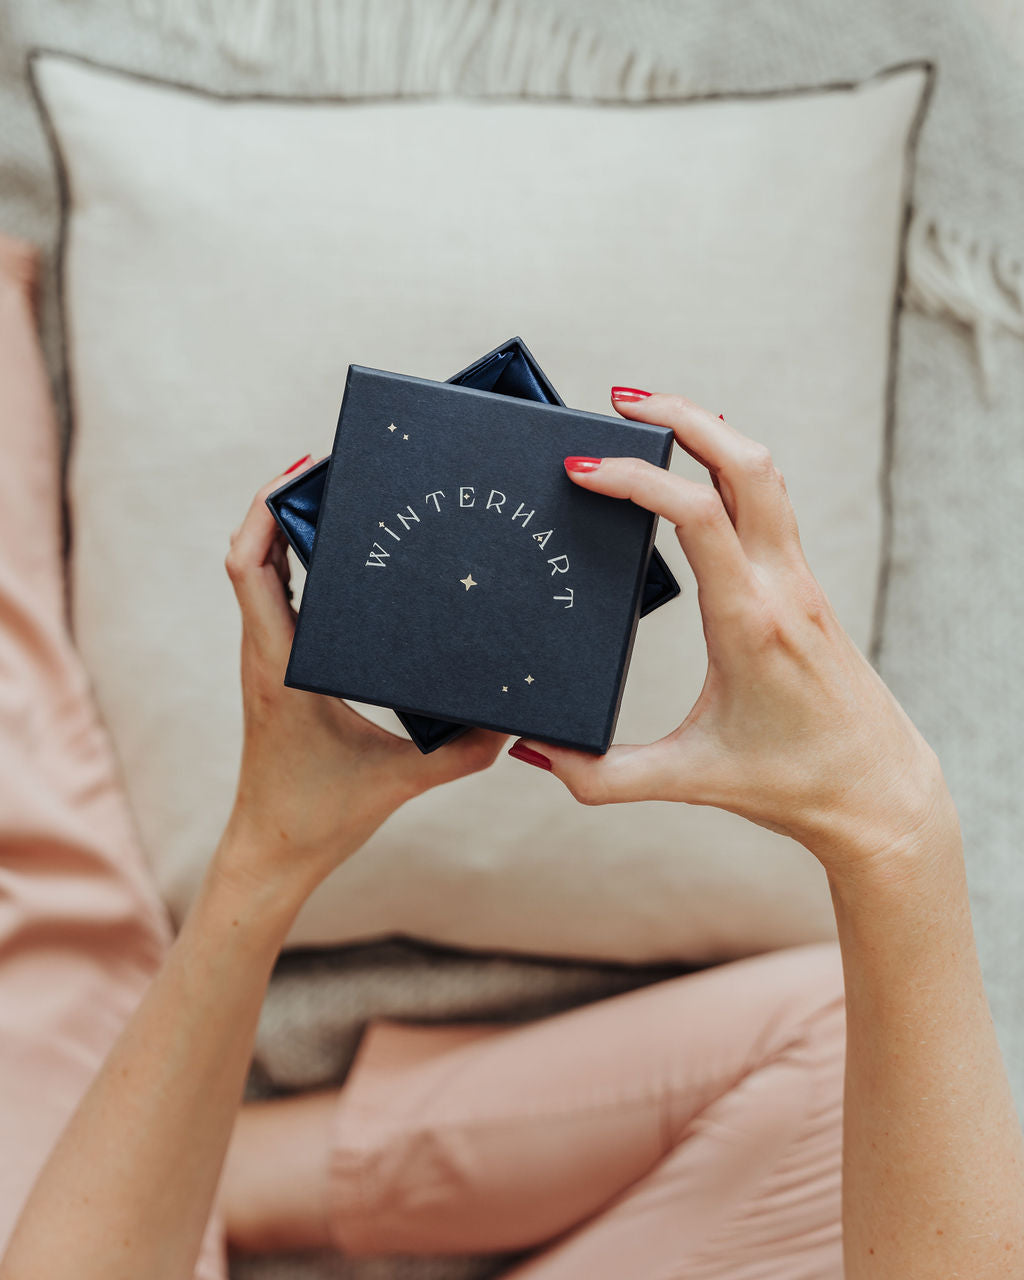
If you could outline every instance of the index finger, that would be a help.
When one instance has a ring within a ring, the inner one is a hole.
[[[564,461],[568,475],[579,487],[630,501],[671,521],[698,584],[702,612],[732,612],[753,590],[757,579],[717,491],[709,485],[696,483],[638,458],[608,457],[603,459],[570,457]]]
[[[783,482],[767,447],[741,433],[723,419],[682,396],[673,394],[632,392],[625,398],[615,396],[630,389],[612,388],[614,409],[627,418],[670,428],[681,447],[709,470],[720,486],[726,507],[744,547],[752,554],[789,550],[798,539],[795,516]]]
[[[301,473],[299,468],[293,467],[280,474],[259,489],[251,502],[243,522],[231,537],[231,545],[225,560],[225,567],[234,588],[246,626],[257,626],[264,635],[290,635],[293,625],[291,609],[281,578],[273,561],[273,556],[284,537],[266,503],[266,498],[290,475],[294,476]],[[309,457],[303,461],[307,468],[310,464]]]

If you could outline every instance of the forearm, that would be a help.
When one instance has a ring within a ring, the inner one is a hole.
[[[971,922],[959,831],[951,803],[944,802],[920,836],[891,859],[874,858],[830,881],[844,962],[848,1028],[844,1132],[843,1213],[847,1280],[947,1280],[954,1275],[974,1280],[1019,1277],[1024,1266],[1024,1165],[1021,1135],[983,987]]]
[[[1,1280],[46,1280],[63,1272],[73,1252],[76,1280],[187,1280],[192,1274],[248,1070],[259,1012],[273,963],[298,905],[287,895],[236,883],[216,859],[199,896],[162,968],[60,1139],[31,1194],[0,1269]]]

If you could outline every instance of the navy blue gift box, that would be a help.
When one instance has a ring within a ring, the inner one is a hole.
[[[442,384],[354,366],[349,373],[332,455],[270,494],[267,503],[308,574],[285,684],[394,708],[414,743],[426,753],[477,725],[602,753],[610,745],[638,619],[680,594],[674,577],[653,545],[655,518],[638,507],[577,489],[564,473],[562,459],[571,454],[640,456],[667,467],[673,436],[663,428],[567,409],[522,340],[514,337]]]

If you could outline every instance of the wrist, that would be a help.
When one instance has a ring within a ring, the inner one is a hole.
[[[891,964],[895,960],[906,974],[920,980],[926,969],[940,982],[944,967],[975,953],[966,871],[959,825],[950,795],[945,791],[913,831],[897,830],[873,848],[858,846],[856,854],[825,866],[847,975],[848,999],[852,989],[863,992],[865,982],[870,987],[881,972],[886,987],[892,983]]]
[[[221,914],[228,914],[250,936],[283,942],[298,912],[315,885],[307,883],[285,859],[281,851],[266,850],[252,838],[230,824],[213,855],[203,882],[202,895]]]
[[[263,796],[251,785],[241,787],[212,862],[257,895],[264,890],[296,912],[323,880],[360,849],[385,820],[406,800],[405,794],[385,794],[381,788],[364,788],[361,794],[348,787],[342,793],[325,778],[323,791],[289,796]]]
[[[962,842],[956,809],[936,757],[928,748],[886,785],[870,786],[870,806],[838,806],[804,843],[824,866],[834,890],[854,889],[863,884],[878,890],[894,884],[926,882],[937,869],[962,864]]]

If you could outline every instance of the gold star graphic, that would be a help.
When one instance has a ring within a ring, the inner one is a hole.
[[[409,440],[409,435],[407,434],[403,434],[402,439],[405,441]]]
[[[467,592],[472,586],[479,585],[473,578],[471,572],[466,577],[459,580],[465,587]]]
[[[380,520],[378,528],[385,528],[385,522],[381,521]]]
[[[397,429],[395,424],[392,422],[388,427],[389,432],[393,432]]]
[[[534,682],[534,678],[530,673],[525,678],[525,683],[531,684]]]
[[[504,694],[508,692],[508,686],[503,685],[501,690]]]

